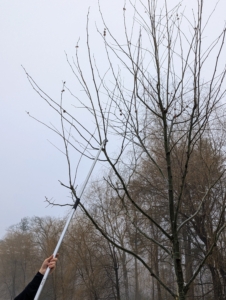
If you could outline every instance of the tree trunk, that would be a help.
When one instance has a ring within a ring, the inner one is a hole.
[[[178,300],[185,300],[184,287],[184,282],[182,268],[180,255],[179,246],[179,242],[177,234],[175,234],[174,237],[176,241],[173,244],[173,249],[174,263],[174,267],[176,276],[178,292]]]
[[[222,286],[219,275],[217,269],[213,267],[213,266],[209,264],[208,266],[210,270],[212,275],[213,285],[214,295],[214,299],[219,300],[223,300],[225,299],[222,292],[223,292]]]
[[[125,300],[129,300],[129,290],[128,275],[126,264],[126,256],[125,252],[122,252],[121,261],[122,259],[122,263],[123,279],[125,291]]]
[[[114,266],[115,278],[116,282],[115,284],[117,296],[117,300],[120,300],[121,299],[120,294],[120,284],[119,279],[118,268],[119,270],[117,255],[113,246],[113,260]]]
[[[138,273],[138,267],[137,260],[135,257],[135,300],[139,300],[139,288]]]
[[[153,252],[154,256],[153,254],[154,260],[154,268],[157,276],[159,277],[159,267],[158,252],[158,246],[154,244],[153,246],[154,246],[153,248],[154,252],[153,250],[154,254]],[[158,300],[162,300],[161,293],[161,288],[159,283],[158,281],[156,282],[157,288],[157,294],[155,299]]]
[[[193,272],[192,267],[192,259],[190,259],[194,256],[192,256],[191,243],[191,237],[188,231],[188,224],[184,230],[183,230],[185,249],[185,254],[184,252],[185,258],[185,266],[186,266],[185,270],[186,282],[188,282],[192,276]],[[186,295],[186,298],[191,300],[194,299],[194,287],[193,283],[192,283]]]

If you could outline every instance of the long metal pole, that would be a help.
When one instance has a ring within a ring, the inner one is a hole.
[[[83,185],[79,196],[76,200],[72,210],[68,218],[64,228],[62,232],[59,240],[53,253],[53,256],[54,258],[57,254],[62,242],[69,225],[75,211],[80,201],[82,195],[84,191],[92,172],[97,161],[102,150],[103,149],[107,142],[107,140],[104,140],[97,154],[89,172]],[[50,268],[48,267],[45,273],[41,282],[38,290],[34,299],[34,300],[38,300],[50,271]]]

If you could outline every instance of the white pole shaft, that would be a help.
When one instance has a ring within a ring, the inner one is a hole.
[[[108,140],[104,140],[97,154],[90,170],[83,185],[78,198],[76,199],[75,204],[69,216],[62,232],[59,240],[53,253],[53,257],[55,257],[57,254],[62,242],[67,230],[74,213],[80,201],[80,199],[84,191],[92,172],[97,161],[102,150],[106,144]],[[47,269],[40,284],[39,288],[34,299],[34,300],[38,300],[50,271],[50,268],[47,268]]]

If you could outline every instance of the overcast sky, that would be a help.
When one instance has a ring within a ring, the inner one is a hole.
[[[27,116],[26,111],[41,119],[55,120],[56,116],[40,99],[30,87],[21,65],[23,65],[44,90],[57,99],[59,99],[62,86],[62,80],[69,80],[73,77],[65,59],[65,51],[70,55],[75,54],[75,46],[79,37],[84,37],[88,7],[91,7],[91,14],[94,18],[97,13],[96,1],[85,0],[81,1],[38,0],[7,1],[2,0],[0,4],[0,36],[1,40],[0,55],[0,80],[1,84],[0,93],[0,101],[1,105],[0,114],[1,159],[0,170],[0,181],[1,185],[0,194],[0,237],[3,236],[7,227],[20,221],[23,217],[36,215],[41,216],[64,216],[67,210],[63,208],[46,208],[45,195],[59,202],[69,194],[58,184],[58,179],[66,182],[67,170],[64,158],[47,140],[57,144],[56,136]],[[81,181],[87,173],[80,169]],[[91,165],[87,161],[87,169]]]
[[[0,0],[0,81],[1,85],[0,92],[0,135],[1,143],[0,149],[1,153],[0,162],[0,239],[5,234],[5,230],[11,225],[19,222],[23,217],[42,216],[64,216],[67,211],[65,208],[55,208],[46,207],[45,196],[60,202],[68,196],[67,191],[59,185],[58,179],[67,182],[67,167],[63,155],[52,146],[48,140],[55,144],[59,142],[57,138],[44,127],[29,118],[25,111],[41,119],[55,121],[57,117],[46,105],[31,88],[21,65],[23,65],[29,73],[45,91],[59,101],[63,79],[71,85],[76,84],[65,58],[65,50],[70,57],[75,54],[75,46],[79,37],[85,42],[86,15],[89,7],[91,8],[90,23],[91,33],[95,32],[95,22],[101,24],[96,0],[22,0],[18,1]],[[106,0],[101,2],[106,19],[116,34],[123,35],[120,21],[124,0]],[[209,29],[212,33],[224,24],[225,19],[226,1],[222,0],[214,18],[214,26]],[[84,180],[91,163],[86,160],[79,172],[80,182]],[[95,35],[90,37],[94,51],[101,53]],[[87,60],[86,53],[80,52],[81,59]],[[88,122],[84,116],[84,122]]]

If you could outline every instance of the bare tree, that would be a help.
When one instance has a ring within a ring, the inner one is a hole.
[[[189,185],[188,173],[194,168],[193,154],[204,139],[210,139],[221,156],[224,165],[224,143],[217,143],[217,133],[223,134],[224,108],[222,100],[225,96],[225,61],[222,56],[225,50],[225,28],[207,44],[204,39],[211,17],[203,14],[205,0],[196,0],[196,10],[186,11],[181,2],[172,7],[167,1],[141,0],[134,3],[130,1],[128,6],[122,7],[124,24],[124,39],[122,43],[112,33],[100,9],[104,30],[98,30],[103,42],[107,67],[103,76],[92,53],[89,32],[89,13],[87,17],[87,53],[89,64],[89,73],[82,68],[79,53],[79,44],[77,45],[75,58],[67,60],[75,76],[83,91],[83,100],[69,89],[64,81],[59,103],[43,92],[30,75],[26,73],[29,81],[34,89],[59,115],[61,122],[61,130],[48,126],[52,130],[63,138],[64,152],[68,166],[69,183],[60,183],[68,188],[74,199],[76,199],[75,179],[70,161],[72,149],[78,151],[81,155],[93,159],[92,153],[104,139],[113,139],[117,146],[114,151],[107,145],[103,151],[105,161],[110,167],[109,173],[104,179],[110,189],[112,198],[120,204],[123,211],[119,218],[135,236],[139,233],[141,241],[146,239],[146,245],[154,245],[156,253],[160,253],[164,259],[162,263],[166,268],[168,264],[173,275],[170,282],[149,261],[147,251],[140,251],[127,242],[125,243],[115,238],[114,233],[108,223],[104,225],[90,209],[81,204],[81,208],[101,234],[115,247],[134,257],[137,262],[145,267],[161,288],[165,289],[174,299],[185,299],[205,264],[211,265],[211,258],[225,226],[225,186],[221,187],[225,170],[223,165],[217,172],[205,174],[206,183],[196,197]],[[188,273],[184,263],[188,256],[183,249],[183,235],[188,225],[192,224],[193,228],[197,227],[201,212],[206,209],[205,214],[209,214],[211,206],[210,195],[217,197],[218,204],[214,208],[216,213],[210,229],[211,235],[203,249],[201,233],[194,231],[197,245],[203,251],[198,259],[191,257],[196,261]],[[95,133],[66,108],[65,99],[65,92],[75,98],[75,106],[80,106],[87,110],[96,128]],[[187,209],[188,194],[193,204],[192,208]],[[150,172],[148,175],[140,169],[141,163]],[[138,178],[143,180],[144,185],[137,185]],[[133,18],[127,17],[127,12],[131,13],[133,9]],[[204,168],[198,160],[197,167]]]

